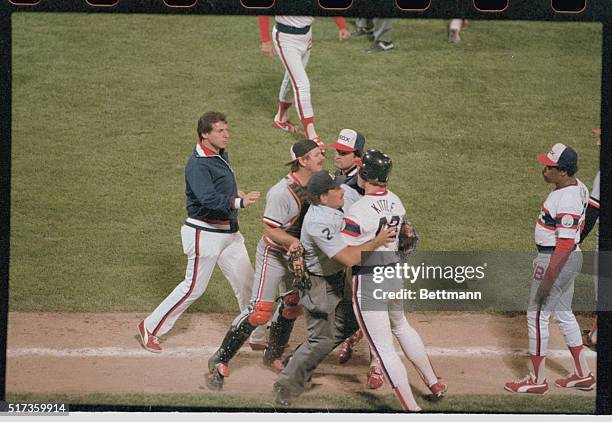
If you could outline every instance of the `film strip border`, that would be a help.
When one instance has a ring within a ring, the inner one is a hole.
[[[610,21],[612,17],[612,2],[605,0],[379,0],[375,2],[371,0],[61,0],[0,0],[0,10],[11,11],[91,12],[159,13],[234,14],[306,15],[317,16],[336,15],[365,17],[444,18],[458,17],[476,19],[551,20],[572,21]]]

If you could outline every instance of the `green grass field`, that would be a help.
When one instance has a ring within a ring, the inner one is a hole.
[[[220,411],[229,408],[249,410],[258,409],[269,412],[278,411],[286,411],[287,408],[275,406],[271,395],[258,395],[237,397],[225,394],[208,394],[199,395],[185,394],[151,395],[132,394],[128,395],[107,395],[97,394],[78,397],[61,395],[46,396],[42,395],[7,395],[7,402],[44,403],[62,402],[77,406],[97,405],[114,406],[128,405],[141,406],[197,407]],[[552,396],[464,395],[453,395],[437,402],[426,401],[419,398],[418,403],[429,413],[540,413],[593,414],[595,410],[594,400],[590,397]],[[401,408],[393,394],[383,396],[362,392],[358,394],[329,396],[311,395],[303,396],[290,409],[316,409],[323,412],[335,410],[361,412],[368,409],[373,409],[378,413],[401,412]]]
[[[179,229],[185,217],[184,164],[194,148],[196,120],[208,109],[227,112],[231,128],[230,155],[241,189],[265,192],[287,172],[285,165],[293,138],[271,127],[283,71],[279,61],[261,56],[256,18],[241,17],[56,14],[13,13],[13,96],[10,311],[105,312],[149,312],[183,279],[184,266]],[[591,129],[599,126],[600,104],[601,29],[600,24],[472,21],[459,46],[447,44],[445,20],[394,20],[395,50],[379,55],[365,55],[366,41],[358,38],[340,44],[332,19],[317,17],[309,70],[317,129],[328,144],[343,127],[354,128],[365,134],[368,146],[390,153],[394,163],[391,189],[401,196],[421,237],[420,250],[447,251],[532,251],[535,218],[550,187],[543,182],[535,155],[559,141],[572,145],[580,153],[580,178],[590,187],[599,163]],[[593,397],[456,396],[426,407],[431,412],[594,412]],[[74,404],[126,404],[273,409],[270,397],[238,397],[210,394],[202,395],[45,397],[12,394],[7,400],[37,402],[63,399]],[[299,406],[316,408],[400,410],[392,395],[380,399],[364,394],[338,397],[305,397]],[[217,270],[204,296],[188,312],[234,312],[238,309],[229,286]],[[241,212],[241,228],[253,260],[265,201]],[[593,235],[585,249],[593,249]]]
[[[52,14],[17,13],[13,15],[13,111],[10,309],[14,311],[150,311],[183,278],[184,266],[179,230],[184,218],[184,165],[194,146],[196,121],[203,112],[213,109],[227,112],[231,127],[230,156],[242,190],[266,191],[288,170],[284,165],[293,138],[271,127],[282,70],[279,61],[261,56],[255,17]],[[447,44],[445,22],[438,20],[394,20],[395,50],[378,55],[365,55],[366,41],[358,38],[340,44],[332,19],[317,18],[314,29],[314,42],[309,69],[318,130],[328,144],[344,126],[364,132],[368,145],[388,152],[394,161],[392,189],[402,197],[421,236],[421,250],[532,251],[533,227],[538,210],[550,187],[543,182],[535,155],[559,141],[575,146],[580,155],[580,178],[590,187],[599,162],[591,129],[599,126],[601,37],[600,24],[473,21],[459,46]],[[236,311],[232,290],[217,271],[205,295],[190,311]],[[241,213],[241,226],[252,258],[259,237],[264,200]]]

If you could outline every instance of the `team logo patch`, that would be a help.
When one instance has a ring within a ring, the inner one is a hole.
[[[569,215],[564,215],[561,220],[561,222],[562,226],[568,228],[572,227],[574,223],[574,219],[573,216]]]

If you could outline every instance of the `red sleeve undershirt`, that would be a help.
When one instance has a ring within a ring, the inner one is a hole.
[[[270,17],[266,15],[261,15],[259,16],[258,17],[258,22],[261,42],[269,42],[271,41],[270,30]]]
[[[542,280],[543,284],[548,286],[552,285],[559,275],[570,255],[574,247],[574,239],[558,239],[555,249],[550,259],[549,264]]]
[[[346,29],[347,27],[347,25],[345,19],[342,17],[334,17],[335,22],[339,29]]]

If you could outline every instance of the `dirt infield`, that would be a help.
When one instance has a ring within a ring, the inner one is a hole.
[[[206,361],[219,344],[233,315],[207,314],[185,314],[161,344],[165,351],[161,354],[153,354],[141,348],[137,335],[137,324],[144,315],[123,313],[101,314],[13,313],[9,314],[6,385],[7,394],[64,394],[77,396],[95,393],[127,394],[208,393],[205,383]],[[421,335],[431,354],[431,360],[437,373],[447,381],[450,394],[504,394],[503,383],[526,375],[526,317],[460,313],[454,314],[414,313],[408,319]],[[349,394],[364,391],[368,358],[366,342],[361,341],[350,364],[341,366],[336,363],[336,352],[332,353],[318,369],[313,380],[314,388],[305,394]],[[260,353],[245,348],[231,363],[231,375],[226,381],[223,394],[240,395],[269,393],[277,374],[261,365]],[[585,392],[555,388],[551,381],[573,369],[572,360],[554,323],[551,327],[550,356],[547,360],[548,377],[551,387],[549,394],[557,395],[568,394],[595,397],[595,391]],[[427,389],[411,365],[407,365],[411,382],[417,394],[426,394]],[[290,346],[294,346],[305,337],[304,323],[298,322]],[[595,369],[595,354],[589,351],[589,364]],[[385,387],[376,394],[391,394],[390,388]],[[588,326],[590,321],[580,318],[581,326]]]

